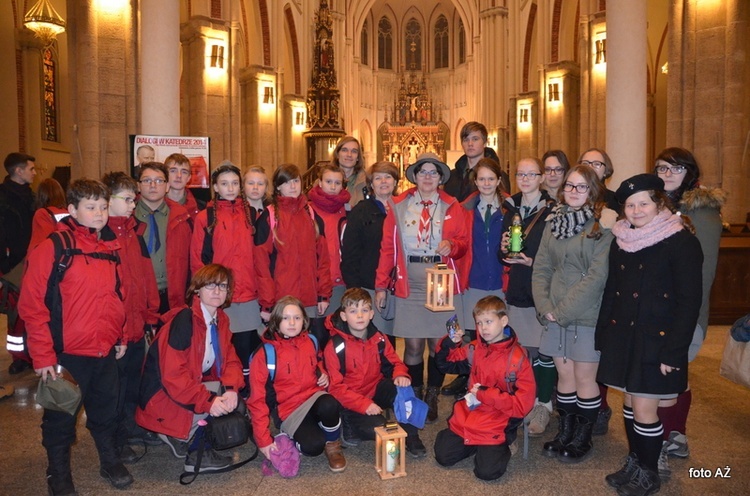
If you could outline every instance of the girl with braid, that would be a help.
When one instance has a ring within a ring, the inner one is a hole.
[[[203,266],[213,263],[221,264],[231,270],[235,286],[231,305],[226,308],[225,312],[229,317],[233,345],[242,364],[245,385],[248,386],[249,362],[250,355],[260,343],[257,330],[261,328],[260,311],[257,284],[254,270],[254,225],[251,213],[252,208],[243,192],[240,169],[226,160],[210,175],[215,198],[196,216],[191,245],[190,265],[193,274]]]
[[[549,217],[533,264],[532,293],[538,318],[544,327],[538,353],[552,357],[558,374],[557,391],[557,411],[559,415],[559,429],[554,439],[544,445],[544,454],[564,462],[575,463],[585,460],[592,454],[592,432],[601,404],[601,398],[596,380],[599,356],[594,347],[594,336],[603,290],[607,279],[609,249],[612,238],[610,230],[616,219],[616,213],[605,207],[603,200],[604,186],[590,166],[579,165],[569,171],[563,183],[561,203],[553,209]]]
[[[332,292],[330,263],[323,222],[310,206],[302,190],[300,169],[295,164],[280,164],[272,177],[272,191],[271,202],[258,219],[256,227],[254,256],[261,316],[265,322],[271,317],[271,312],[276,302],[286,295],[294,296],[302,302],[307,316],[311,318],[323,317],[328,307]]]

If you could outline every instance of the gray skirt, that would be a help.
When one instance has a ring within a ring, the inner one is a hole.
[[[224,311],[230,319],[230,329],[232,333],[245,332],[253,330],[261,331],[264,327],[260,318],[260,307],[257,299],[246,302],[238,303],[233,303],[227,308]]]
[[[325,391],[317,391],[312,395],[296,409],[281,423],[280,430],[293,438],[299,426],[315,403],[319,397],[325,394],[329,394]]]
[[[541,325],[537,318],[536,311],[534,307],[525,308],[508,305],[508,312],[510,325],[516,333],[520,344],[526,347],[539,348],[544,330],[544,326]]]
[[[363,288],[369,293],[373,301],[373,305],[374,315],[372,322],[378,330],[388,335],[392,335],[394,327],[394,320],[387,320],[383,319],[380,313],[375,306],[374,302],[375,300],[375,290],[371,289]]]
[[[539,350],[540,353],[551,357],[559,357],[568,358],[574,361],[583,362],[599,362],[599,353],[594,350],[594,338],[595,328],[587,326],[573,325],[563,328],[554,322],[549,322],[545,331],[543,331]]]
[[[393,328],[393,335],[404,338],[442,338],[446,333],[446,321],[456,314],[460,320],[463,314],[462,298],[458,295],[454,295],[454,302],[455,310],[451,311],[437,312],[430,311],[424,306],[426,301],[426,289],[427,277],[425,269],[435,265],[430,263],[409,263],[407,268],[410,294],[407,299],[396,297],[396,310]],[[464,327],[464,322],[459,323]]]
[[[333,286],[332,296],[329,301],[329,305],[326,311],[323,315],[324,318],[330,315],[335,311],[338,310],[341,304],[341,300],[343,295],[346,290],[346,286],[342,285]]]
[[[477,302],[484,297],[489,296],[496,296],[505,301],[504,294],[501,288],[496,290],[484,290],[473,288],[469,288],[461,295],[463,310],[463,316],[459,315],[459,322],[464,329],[476,329],[473,313],[473,310]]]

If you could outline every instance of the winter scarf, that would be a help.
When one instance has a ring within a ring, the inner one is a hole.
[[[617,245],[623,250],[630,253],[636,252],[642,249],[652,246],[685,228],[680,214],[673,214],[670,210],[665,208],[657,214],[655,218],[645,226],[638,228],[632,228],[632,225],[625,219],[618,221],[611,230],[616,238]]]
[[[343,208],[345,204],[349,202],[351,198],[351,194],[345,189],[341,190],[338,195],[331,195],[323,191],[319,185],[316,185],[309,191],[308,196],[309,200],[318,208],[329,213],[334,213],[339,211]]]
[[[576,236],[582,231],[585,224],[595,215],[592,206],[586,205],[578,210],[574,210],[566,205],[559,205],[553,208],[551,215],[550,223],[552,235],[557,239],[567,239]]]

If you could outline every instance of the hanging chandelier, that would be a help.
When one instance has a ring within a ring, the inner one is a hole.
[[[31,7],[24,17],[24,25],[33,32],[43,42],[45,47],[49,47],[54,41],[57,35],[65,31],[65,20],[57,13],[48,0],[39,0],[36,4]]]

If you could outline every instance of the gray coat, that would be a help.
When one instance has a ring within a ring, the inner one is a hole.
[[[616,219],[616,214],[612,210],[603,209],[600,223],[601,238],[597,239],[587,237],[595,222],[593,218],[588,221],[579,235],[566,239],[557,239],[552,235],[550,222],[546,227],[533,265],[532,284],[532,292],[539,320],[544,324],[548,322],[543,316],[552,312],[561,328],[576,325],[592,327],[596,326],[603,290],[608,276],[608,253],[613,236],[610,230]]]

